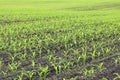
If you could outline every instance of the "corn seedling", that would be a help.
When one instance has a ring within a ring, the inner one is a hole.
[[[87,80],[88,72],[89,71],[85,68],[84,70],[83,68],[83,74],[84,80]]]
[[[78,48],[77,50],[73,50],[75,55],[78,55],[79,53]]]
[[[35,72],[34,70],[30,71],[27,71],[27,77],[31,80],[32,80],[33,74],[34,76]]]
[[[120,57],[114,59],[115,66],[118,66],[120,63]]]
[[[8,64],[8,68],[10,71],[14,71],[17,70],[17,69],[20,64],[16,62],[17,63],[10,63]]]
[[[93,62],[95,59],[95,52],[93,52],[92,54],[91,52],[92,60]]]
[[[116,76],[113,80],[119,80],[120,79],[120,75],[118,73],[114,73],[115,77]]]
[[[99,51],[97,54],[98,59],[100,57],[101,53]]]
[[[97,67],[98,71],[101,72],[104,70],[103,66],[103,62],[97,65]]]
[[[95,77],[95,69],[92,67],[88,72],[89,74],[92,78]]]
[[[85,67],[87,57],[86,53],[83,53],[81,57],[83,60],[83,64]]]
[[[79,63],[82,57],[80,55],[77,59],[77,65]]]
[[[3,65],[3,61],[0,57],[0,70],[4,64]]]
[[[31,57],[33,58],[31,59],[35,59],[36,57],[36,52],[33,52]]]
[[[100,80],[109,80],[107,78],[103,78]]]
[[[75,78],[70,78],[70,80],[77,80],[77,77],[73,77]]]
[[[33,59],[31,65],[34,69],[35,65],[35,61]]]
[[[68,52],[66,51],[65,50],[63,55],[66,56],[67,56]]]
[[[46,78],[47,74],[48,74],[49,70],[48,66],[44,67],[43,68],[40,64],[39,67],[39,73],[38,73],[40,77],[42,77]]]
[[[67,64],[64,64],[63,68],[64,66],[64,70],[66,70],[68,68],[69,69],[72,64],[71,62],[67,62]],[[61,68],[61,67],[60,65],[59,68],[59,72]]]
[[[64,80],[68,80],[65,78],[61,79]]]
[[[54,67],[56,74],[59,74],[61,71],[61,66],[57,66],[53,64],[52,66]],[[65,68],[66,68],[66,67],[65,66]]]
[[[10,58],[12,62],[13,63],[17,55],[18,54],[11,55],[13,54],[9,53],[10,57]]]
[[[110,49],[108,47],[106,50],[106,54],[109,55],[110,53]]]
[[[18,80],[23,80],[22,77],[24,77],[20,75],[19,77],[18,75]]]
[[[6,77],[7,77],[7,72],[5,71],[0,72]]]

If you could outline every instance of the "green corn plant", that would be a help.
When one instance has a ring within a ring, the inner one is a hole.
[[[55,57],[53,57],[53,61],[56,62],[57,60],[57,58]]]
[[[18,45],[18,47],[21,47],[21,44],[23,43],[19,42]]]
[[[19,79],[23,78],[23,76],[27,76],[25,77],[29,78],[29,80],[32,80],[32,78],[35,73],[35,71],[34,70],[30,71],[27,71],[23,69],[21,72],[21,74],[22,75],[18,76],[18,80]],[[23,80],[24,79],[22,79],[22,80]]]
[[[62,67],[63,66],[59,65],[58,68],[59,71],[56,73],[60,73],[62,70],[61,71]]]
[[[65,47],[66,51],[68,49],[68,45],[65,41],[65,45],[64,43]]]
[[[93,48],[96,49],[96,45],[93,45]]]
[[[13,54],[9,53],[10,57],[10,58],[12,62],[13,63],[17,55],[18,54],[11,55]]]
[[[92,61],[96,60],[95,59],[95,54],[94,51],[91,55],[92,57]]]
[[[35,61],[33,59],[31,65],[34,69],[35,65]]]
[[[79,57],[77,59],[77,65],[79,63],[82,57],[79,55]]]
[[[8,69],[11,71],[17,70],[17,69],[20,64],[21,63],[19,63],[15,62],[17,63],[12,63],[10,64],[9,62],[8,67]]]
[[[104,49],[105,48],[101,47],[102,53],[105,53]]]
[[[93,67],[89,70],[85,68],[83,70],[84,80],[87,80],[88,77],[93,77],[91,78],[95,77],[95,69]]]
[[[51,61],[53,57],[53,55],[48,55],[48,60]]]
[[[91,75],[93,79],[94,76],[95,78],[95,69],[93,67],[88,71],[89,75]]]
[[[39,73],[38,73],[40,77],[42,77],[46,78],[47,74],[48,76],[49,69],[48,65],[45,67],[41,67],[43,66],[39,65]]]
[[[21,76],[18,76],[18,80],[23,80],[22,76],[23,77],[24,76],[19,75]]]
[[[23,69],[22,68],[21,73],[19,77],[21,78],[22,77],[23,79],[23,76],[28,76],[27,71]]]
[[[83,61],[83,65],[85,66],[87,57],[86,53],[83,53],[81,57],[82,57]]]
[[[24,39],[23,42],[23,44],[26,44],[27,43],[27,39]],[[26,47],[25,48],[26,50]]]
[[[34,59],[36,58],[36,52],[33,52],[31,56],[33,60]]]
[[[64,80],[68,80],[65,78],[61,79]]]
[[[103,80],[108,80],[108,79],[104,77],[105,78],[100,79]]]
[[[2,58],[0,58],[0,69],[1,69],[4,63],[3,62]]]
[[[26,52],[24,53],[19,55],[19,57],[18,57],[21,61],[25,61],[27,57],[27,53]]]
[[[115,66],[118,66],[120,63],[120,57],[114,59]]]
[[[17,51],[16,47],[13,48],[14,53],[18,52]]]
[[[118,38],[119,43],[120,42],[120,38]]]
[[[19,80],[17,78],[13,78],[12,80]]]
[[[40,52],[38,52],[41,57],[42,52],[41,47],[39,51]]]
[[[51,63],[51,64],[54,68],[55,69],[55,73],[58,74],[61,72],[61,66],[59,65],[57,65],[52,62]]]
[[[74,50],[73,50],[75,55],[78,55],[79,53],[78,49]]]
[[[2,71],[2,74],[5,76],[3,77],[7,77],[7,72],[6,71]]]
[[[23,48],[24,52],[26,52],[27,48],[26,44],[22,46],[24,47]]]
[[[48,55],[49,54],[51,53],[49,48],[47,51]]]
[[[55,70],[56,74],[60,74],[59,73],[61,69],[60,66],[53,65],[53,66]]]
[[[3,43],[0,47],[0,50],[7,48],[6,47]]]
[[[69,69],[71,65],[71,62],[67,62],[67,64],[64,64],[64,69],[68,69],[67,68]]]
[[[27,75],[30,80],[32,80],[32,78],[35,73],[35,71],[33,70],[31,71],[27,71],[27,74],[29,75]]]
[[[66,51],[65,50],[63,55],[66,56],[67,56],[68,52]]]
[[[101,53],[99,51],[97,54],[98,59],[100,57]]]
[[[82,47],[82,52],[86,52],[84,47]]]
[[[120,75],[118,73],[114,73],[115,77],[116,76],[113,80],[119,80],[120,79]]]
[[[110,53],[110,49],[108,47],[106,50],[106,54],[109,55]]]
[[[97,65],[96,65],[98,70],[101,72],[104,70],[103,66],[103,62],[101,63]]]
[[[88,72],[88,71],[85,67],[83,70],[83,74],[84,78],[83,76],[84,80],[87,80]]]
[[[75,78],[70,78],[70,80],[77,80],[77,77],[73,77]]]

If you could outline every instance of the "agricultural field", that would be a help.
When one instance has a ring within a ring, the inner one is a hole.
[[[0,80],[120,80],[120,0],[0,0]]]

